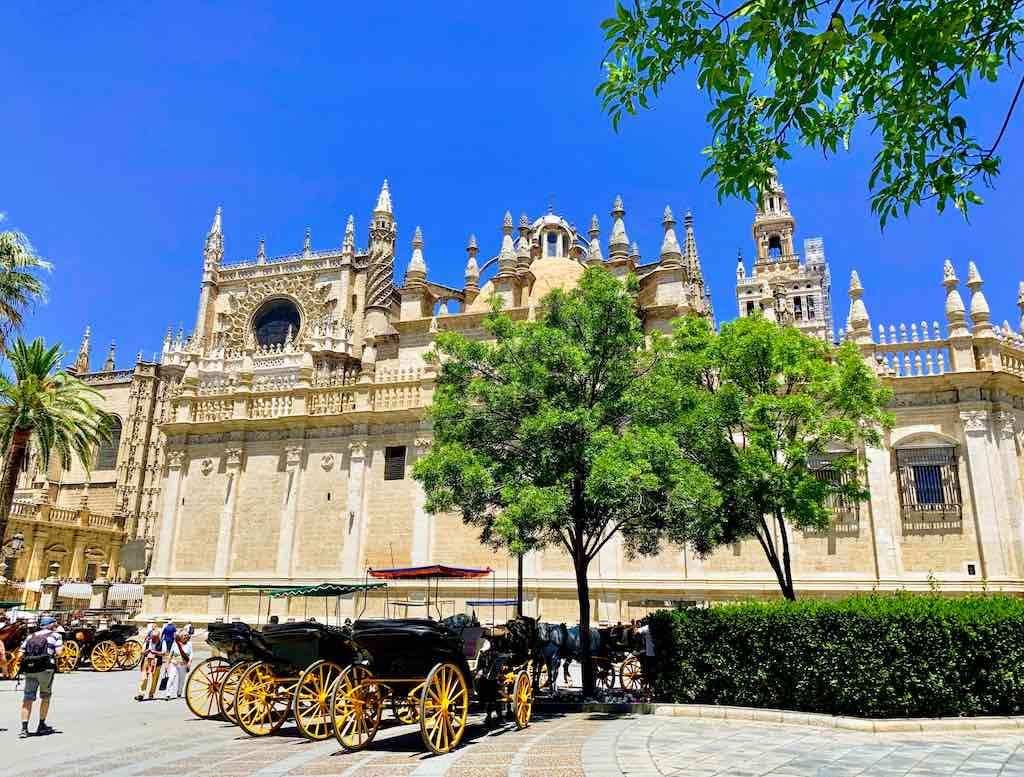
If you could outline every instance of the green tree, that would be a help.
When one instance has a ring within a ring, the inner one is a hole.
[[[701,497],[701,509],[667,516],[666,535],[674,542],[689,544],[702,555],[719,546],[752,537],[759,542],[786,598],[795,599],[788,535],[789,530],[827,529],[832,518],[828,502],[838,499],[855,501],[867,498],[856,452],[863,445],[880,445],[880,431],[893,423],[885,407],[891,396],[851,342],[834,349],[828,343],[806,336],[793,327],[781,327],[757,315],[726,323],[716,334],[705,319],[687,318],[676,322],[672,336],[653,344],[658,358],[643,411],[656,418],[675,418],[676,441],[682,456],[703,476],[702,491],[710,486],[711,494]],[[812,469],[813,460],[836,447],[850,452],[830,462],[840,477],[819,479]]]
[[[483,341],[452,332],[438,333],[434,357],[440,369],[431,412],[434,440],[430,453],[414,465],[414,477],[423,484],[430,512],[456,511],[466,523],[479,527],[484,542],[519,554],[546,547],[561,548],[572,560],[577,585],[585,694],[594,692],[594,676],[589,657],[590,600],[588,566],[610,539],[620,533],[631,553],[655,553],[667,518],[689,507],[685,474],[694,468],[679,455],[672,428],[646,412],[647,422],[638,425],[633,417],[650,392],[642,388],[651,375],[651,354],[644,349],[644,333],[636,311],[635,280],[622,284],[601,268],[586,269],[577,288],[567,293],[557,290],[545,298],[536,321],[514,321],[496,307],[485,322],[492,341]]]
[[[74,455],[89,469],[96,446],[109,440],[111,417],[93,403],[101,396],[77,378],[59,369],[63,355],[59,346],[47,347],[41,337],[27,344],[19,337],[6,354],[14,376],[0,375],[0,449],[6,452],[2,478],[0,482],[0,539],[4,536],[16,486],[18,473],[22,470],[30,443],[43,466],[48,464],[52,455],[56,453],[64,467],[69,466]]]
[[[883,227],[888,219],[931,199],[940,213],[950,203],[966,214],[969,205],[981,203],[979,181],[990,187],[1000,168],[999,146],[1024,85],[1022,77],[991,140],[984,144],[968,127],[964,105],[980,81],[995,82],[1018,58],[1024,27],[1019,0],[757,0],[636,0],[630,5],[617,4],[615,16],[602,22],[609,42],[605,80],[596,88],[616,127],[623,116],[648,107],[670,80],[690,66],[712,106],[707,118],[713,132],[705,175],[714,174],[719,198],[738,195],[751,199],[764,190],[775,161],[788,159],[794,141],[819,150],[827,156],[849,148],[857,124],[863,119],[880,144],[870,176],[871,204]]]
[[[40,258],[24,234],[17,231],[0,231],[0,351],[5,351],[9,336],[22,328],[24,316],[36,303],[45,299],[46,287],[37,274],[51,269],[50,263]],[[4,215],[0,214],[0,223]]]

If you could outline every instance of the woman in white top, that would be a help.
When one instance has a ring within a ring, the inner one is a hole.
[[[190,637],[187,633],[181,633],[171,644],[167,658],[170,664],[167,670],[167,682],[165,699],[169,700],[173,695],[180,699],[183,693],[193,652]]]

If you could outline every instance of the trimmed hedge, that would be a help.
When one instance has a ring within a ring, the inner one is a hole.
[[[734,705],[883,718],[1021,714],[1024,709],[1024,600],[1005,596],[977,596],[955,599],[934,595],[872,594],[835,601],[819,600],[731,604],[709,608],[657,612],[650,617],[656,649],[652,674],[655,698],[672,702]]]

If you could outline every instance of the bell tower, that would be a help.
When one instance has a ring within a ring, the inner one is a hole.
[[[768,188],[761,195],[755,210],[755,217],[752,229],[757,252],[755,262],[759,264],[779,263],[796,266],[798,262],[793,242],[795,229],[795,222],[784,190],[778,179],[777,173],[773,167]]]

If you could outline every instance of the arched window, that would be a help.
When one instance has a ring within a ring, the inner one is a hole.
[[[286,299],[273,299],[263,304],[257,312],[253,320],[253,328],[255,337],[259,345],[263,347],[284,345],[290,333],[293,338],[298,332],[300,325],[300,314],[295,304]]]
[[[95,468],[99,470],[111,470],[116,468],[118,451],[120,442],[122,427],[122,423],[120,419],[115,416],[112,419],[110,431],[110,441],[100,445],[97,451],[95,463]]]
[[[559,244],[559,237],[557,233],[553,231],[547,233],[546,238],[546,250],[545,255],[548,257],[557,257],[559,254],[558,242]]]
[[[775,258],[780,257],[782,253],[781,239],[778,234],[769,235],[768,248],[769,256]]]

